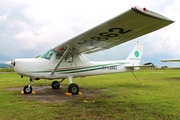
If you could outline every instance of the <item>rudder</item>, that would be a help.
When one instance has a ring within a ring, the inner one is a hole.
[[[135,46],[129,55],[126,60],[128,60],[132,62],[134,66],[136,65],[140,65],[141,57],[142,57],[143,47],[144,45],[141,43],[137,41],[136,45]]]

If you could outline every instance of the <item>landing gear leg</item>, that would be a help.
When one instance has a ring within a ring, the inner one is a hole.
[[[73,94],[71,95],[77,95],[79,91],[79,86],[77,84],[73,83],[72,82],[72,77],[69,77],[70,86],[69,84],[68,88],[68,92],[71,93]]]
[[[24,87],[23,90],[24,94],[31,94],[32,92],[31,81],[32,83],[32,78],[30,78],[29,83],[29,84]]]

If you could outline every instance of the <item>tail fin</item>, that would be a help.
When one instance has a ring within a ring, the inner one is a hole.
[[[128,60],[132,62],[134,66],[140,65],[141,57],[142,57],[143,47],[144,45],[141,43],[137,41],[136,45],[135,46],[129,55],[126,60]]]

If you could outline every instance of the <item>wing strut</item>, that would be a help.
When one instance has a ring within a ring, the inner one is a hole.
[[[61,63],[64,58],[65,58],[68,53],[70,49],[69,44],[66,50],[63,54],[58,63],[51,73],[50,75],[54,75],[55,72]]]

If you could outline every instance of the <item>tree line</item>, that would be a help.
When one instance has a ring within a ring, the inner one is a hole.
[[[0,72],[15,72],[13,68],[0,68]]]

